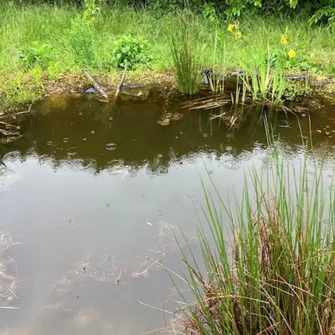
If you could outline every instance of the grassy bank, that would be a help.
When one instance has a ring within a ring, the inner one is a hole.
[[[313,28],[308,25],[307,19],[283,20],[278,19],[250,18],[238,23],[232,31],[227,30],[227,23],[216,24],[200,15],[194,15],[188,12],[167,14],[162,16],[150,11],[136,11],[130,8],[101,8],[89,25],[80,20],[84,13],[79,8],[40,5],[32,6],[22,6],[14,5],[7,1],[1,1],[0,6],[1,17],[0,34],[1,43],[0,50],[0,90],[2,98],[0,104],[0,109],[7,109],[16,104],[40,98],[48,87],[55,87],[49,84],[61,79],[65,86],[80,82],[82,68],[86,67],[94,74],[105,77],[106,81],[117,81],[119,70],[115,66],[112,55],[115,41],[121,36],[129,34],[140,37],[148,46],[146,52],[150,61],[137,67],[131,78],[148,81],[153,77],[162,79],[164,74],[174,72],[171,37],[177,36],[182,27],[184,18],[191,23],[190,39],[203,66],[211,66],[223,68],[227,70],[238,69],[249,63],[251,58],[256,62],[265,58],[269,47],[277,55],[282,53],[287,56],[290,51],[294,51],[294,59],[287,59],[293,63],[287,68],[288,72],[310,71],[314,73],[330,75],[335,74],[335,46],[333,42],[334,35],[327,28]],[[281,43],[284,33],[287,40],[285,44]]]

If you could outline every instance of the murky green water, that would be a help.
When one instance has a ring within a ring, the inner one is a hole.
[[[170,103],[169,112],[184,113],[184,119],[164,128],[155,123],[160,117],[165,104],[153,98],[146,102],[123,102],[116,108],[87,96],[67,98],[50,98],[34,107],[33,114],[23,122],[24,137],[2,148],[5,167],[1,167],[0,186],[0,230],[8,231],[20,245],[14,245],[5,255],[16,259],[17,280],[14,299],[6,305],[21,308],[16,310],[0,309],[0,334],[111,334],[115,335],[142,334],[165,324],[161,312],[145,306],[139,302],[171,310],[173,305],[164,303],[173,292],[171,283],[166,273],[157,267],[157,261],[163,259],[179,274],[182,265],[173,243],[172,227],[180,225],[190,240],[194,240],[198,221],[196,212],[204,203],[199,175],[206,177],[206,167],[225,198],[233,191],[238,195],[242,188],[244,173],[248,168],[255,167],[261,172],[267,165],[267,146],[262,123],[262,113],[259,109],[239,111],[238,126],[231,128],[228,121],[214,117],[221,111],[190,111],[180,108],[181,102]],[[300,154],[301,142],[298,119],[304,135],[308,135],[311,121],[314,144],[313,153],[325,158],[330,167],[334,162],[335,134],[335,105],[318,106],[298,114],[272,113],[269,117],[270,122],[280,133],[288,158],[293,160]],[[225,106],[228,117],[237,112]]]

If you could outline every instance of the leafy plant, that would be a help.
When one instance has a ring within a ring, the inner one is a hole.
[[[335,29],[335,4],[333,1],[333,3],[321,8],[315,12],[313,16],[310,18],[309,22],[311,25],[319,23],[325,23],[334,33]]]
[[[267,57],[257,57],[256,51],[247,61],[243,66],[243,75],[240,76],[242,79],[247,92],[251,93],[252,97],[252,100],[257,101],[255,100],[269,101],[272,103],[279,103],[281,102],[286,83],[284,75],[284,68],[279,62],[275,66],[271,66],[271,63],[267,60],[272,58],[271,50],[268,45]]]
[[[295,100],[300,97],[307,96],[312,93],[312,90],[309,82],[307,78],[305,79],[292,81],[294,80],[287,80],[286,83],[285,90],[283,93],[285,100],[289,100],[291,101]]]
[[[215,5],[212,3],[207,3],[205,4],[204,4],[202,12],[203,12],[203,16],[211,22],[216,25],[219,25],[220,21],[219,17],[217,13]]]
[[[123,68],[128,67],[128,69],[135,69],[136,65],[143,64],[150,62],[151,58],[148,51],[148,45],[147,41],[142,38],[138,36],[137,37],[130,35],[124,35],[114,42],[114,47],[112,52],[113,62],[116,67]]]
[[[47,67],[50,60],[50,54],[51,48],[50,46],[46,44],[42,44],[38,42],[31,42],[33,43],[29,46],[21,50],[20,57],[24,65],[25,69],[31,69],[38,65],[39,66],[44,69]]]

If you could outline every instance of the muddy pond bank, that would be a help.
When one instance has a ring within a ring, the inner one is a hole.
[[[10,232],[14,242],[21,242],[2,253],[4,260],[15,259],[18,273],[8,267],[9,275],[15,277],[15,297],[6,304],[18,310],[0,310],[0,334],[74,334],[141,334],[164,325],[161,311],[152,309],[144,304],[173,311],[176,292],[167,275],[158,265],[158,260],[165,262],[181,275],[183,267],[173,239],[172,229],[179,226],[184,230],[189,241],[196,245],[197,212],[204,204],[200,176],[206,177],[206,167],[226,200],[233,190],[239,198],[246,171],[254,166],[261,172],[267,169],[268,146],[263,127],[264,111],[259,107],[246,106],[236,109],[228,105],[213,110],[191,110],[184,108],[185,100],[172,100],[166,109],[165,100],[158,96],[121,102],[116,106],[102,102],[90,95],[50,97],[33,106],[31,110],[20,122],[21,138],[1,146],[2,171],[0,175],[0,195],[1,231]],[[280,135],[287,159],[292,164],[296,164],[301,154],[301,139],[297,121],[307,137],[312,123],[313,146],[310,150],[310,163],[317,157],[325,160],[325,169],[332,167],[335,161],[335,105],[320,98],[315,105],[296,114],[280,112],[268,113],[269,122]],[[181,119],[165,127],[157,123],[165,113],[184,115]],[[231,127],[230,116],[238,115],[238,121]],[[325,186],[332,180],[325,178]]]

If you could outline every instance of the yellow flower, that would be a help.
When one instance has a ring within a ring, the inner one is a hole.
[[[295,51],[291,49],[288,53],[289,58],[291,58],[291,59],[296,57],[296,52]]]
[[[283,34],[281,37],[281,43],[282,45],[286,45],[287,43],[287,38],[286,34]]]
[[[242,38],[242,33],[239,31],[237,31],[234,35],[235,39],[237,40]]]
[[[227,28],[228,31],[231,32],[234,30],[235,26],[235,24],[229,24]]]

